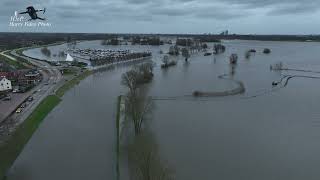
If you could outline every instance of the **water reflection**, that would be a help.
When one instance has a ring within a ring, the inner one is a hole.
[[[231,77],[233,78],[235,76],[236,72],[237,64],[231,64],[229,65],[230,69],[230,74],[229,72],[230,76]]]
[[[282,79],[281,72],[270,72],[269,65],[282,61],[288,67],[318,71],[320,67],[319,60],[319,43],[267,42],[245,41],[230,41],[223,43],[227,46],[225,54],[216,55],[216,64],[211,66],[212,60],[201,55],[192,55],[189,68],[185,68],[183,58],[176,67],[169,68],[167,73],[156,67],[154,80],[150,85],[150,95],[161,97],[179,97],[190,94],[197,89],[205,90],[220,91],[233,88],[235,83],[217,78],[220,74],[229,74],[230,70],[228,58],[231,53],[243,54],[246,50],[255,47],[257,51],[256,55],[250,61],[240,60],[235,70],[235,79],[244,81],[247,90],[243,96],[198,99],[190,98],[168,98],[164,101],[156,101],[156,107],[153,111],[152,127],[144,128],[151,132],[153,141],[157,146],[158,152],[162,157],[162,161],[169,160],[174,169],[176,178],[185,180],[194,179],[224,179],[228,180],[237,179],[241,180],[254,179],[289,179],[293,180],[310,179],[319,179],[320,175],[319,167],[320,157],[319,129],[316,123],[320,118],[319,107],[319,95],[320,83],[314,79],[297,77],[290,80],[287,88],[272,88],[271,82]],[[67,93],[62,103],[46,118],[32,138],[15,164],[17,178],[9,176],[9,179],[28,179],[32,180],[53,179],[113,179],[113,160],[109,158],[114,157],[114,127],[115,97],[126,92],[120,84],[120,77],[125,68],[118,68],[110,73],[103,73],[95,79],[90,77],[79,84],[76,95],[71,92]],[[94,48],[99,46],[91,41],[77,45],[84,48],[89,47]],[[272,54],[267,56],[261,53],[264,47],[272,48]],[[291,75],[310,75],[310,72],[292,72],[287,72]],[[129,46],[134,49],[147,48],[146,46]],[[126,145],[133,144],[135,136],[129,136],[133,138]],[[158,47],[152,47],[153,52],[158,52]],[[25,172],[27,167],[32,176]],[[60,50],[58,46],[50,50]],[[29,50],[37,55],[37,51]],[[165,51],[166,46],[160,46]],[[182,73],[187,69],[189,73]],[[127,156],[124,161],[129,162]],[[153,55],[158,56],[159,52]],[[237,47],[232,49],[228,47]]]
[[[152,100],[148,95],[149,89],[147,83],[150,81],[143,81],[143,85],[139,84],[141,78],[143,78],[143,68],[148,64],[143,64],[138,67],[135,67],[122,75],[122,82],[128,89],[127,95],[123,97],[124,99],[124,106],[120,105],[120,112],[122,112],[124,117],[124,122],[122,122],[120,117],[120,122],[124,127],[121,131],[121,136],[120,143],[122,147],[121,154],[122,157],[128,157],[122,159],[122,164],[126,164],[127,168],[120,168],[119,172],[121,177],[127,172],[123,169],[128,169],[127,175],[133,180],[170,180],[174,179],[173,173],[165,161],[162,160],[156,140],[153,135],[153,134],[148,125],[149,122],[152,118],[152,112],[155,107]],[[140,71],[136,74],[134,74],[135,70]],[[151,69],[151,74],[153,74]]]
[[[175,179],[174,174],[172,170],[168,165],[161,157],[159,151],[158,145],[152,133],[147,131],[143,131],[138,135],[134,136],[132,140],[127,147],[128,158],[128,162],[130,177],[133,180],[171,180]]]

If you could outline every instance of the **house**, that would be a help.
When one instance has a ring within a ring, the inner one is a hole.
[[[11,81],[7,79],[6,78],[5,76],[1,76],[0,79],[0,92],[4,92],[12,90],[12,88]]]
[[[20,76],[19,80],[20,84],[36,84],[41,81],[41,75],[38,70],[34,69],[30,70],[29,70],[25,72],[23,76]]]

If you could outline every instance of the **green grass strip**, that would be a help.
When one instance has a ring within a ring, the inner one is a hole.
[[[88,71],[85,71],[79,75],[65,83],[56,91],[56,95],[59,97],[62,97],[66,91],[67,91],[76,85],[80,83],[80,81],[84,79],[93,73],[91,72],[93,71],[86,70]]]
[[[116,136],[117,140],[116,138],[116,174],[117,178],[115,179],[119,180],[120,178],[120,170],[119,166],[120,156],[120,129],[119,131],[120,125],[120,115],[121,97],[122,99],[121,95],[119,96],[118,96],[117,100],[117,104],[116,121],[116,134],[117,132]]]
[[[6,171],[10,168],[23,149],[25,145],[29,140],[40,124],[50,111],[54,109],[55,106],[59,104],[60,100],[60,98],[54,95],[50,95],[45,98],[41,102],[30,115],[17,129],[14,134],[9,140],[6,144],[0,147],[0,179],[5,176]]]
[[[8,57],[1,55],[0,56],[0,62],[2,61],[9,65],[10,65],[17,69],[26,69],[27,67],[23,65],[23,63],[18,62],[20,61],[15,61],[11,59],[8,58]]]

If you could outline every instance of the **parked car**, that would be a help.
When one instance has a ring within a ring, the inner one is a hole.
[[[22,104],[21,104],[20,108],[22,109],[26,107],[26,104],[24,103]]]
[[[15,89],[11,92],[15,93],[19,93],[21,91],[19,89]]]
[[[22,108],[18,108],[16,111],[16,113],[21,113],[22,112]]]
[[[3,100],[4,101],[10,101],[11,100],[11,96],[9,95],[8,95],[4,97]]]

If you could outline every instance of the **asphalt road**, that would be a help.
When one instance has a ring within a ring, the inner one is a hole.
[[[2,117],[0,120],[0,143],[7,138],[7,135],[10,135],[11,132],[28,117],[42,100],[49,95],[54,93],[54,91],[64,82],[62,81],[63,77],[57,67],[52,66],[45,61],[37,60],[23,56],[16,53],[16,49],[10,52],[10,53],[15,56],[25,59],[37,67],[44,79],[35,87],[27,93],[19,94],[12,94],[12,101],[5,102],[1,102],[0,107],[5,107],[1,110],[5,109],[4,112],[0,112]],[[15,113],[15,110],[19,107],[21,103],[25,102],[29,96],[32,96],[34,100],[31,102],[26,102],[26,107],[19,113]],[[5,56],[9,58],[14,61],[18,60],[14,57],[5,54],[2,51],[0,54]]]
[[[59,70],[54,66],[52,66],[46,62],[45,61],[35,60],[28,57],[22,56],[16,53],[16,49],[10,52],[10,53],[15,56],[26,59],[28,61],[34,65],[38,67],[39,70],[43,76],[43,80],[42,81],[39,85],[34,88],[33,92],[37,92],[32,95],[34,99],[31,103],[26,106],[21,113],[17,114],[18,113],[15,113],[11,116],[15,119],[20,123],[24,121],[32,112],[39,103],[46,97],[51,94],[53,94],[56,89],[60,86],[62,78],[62,76]]]

